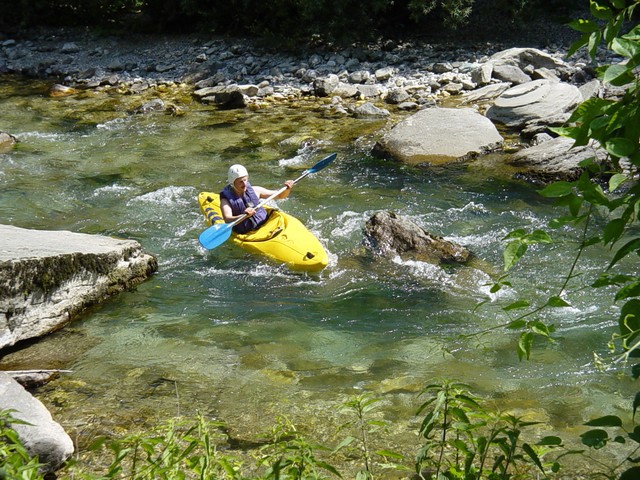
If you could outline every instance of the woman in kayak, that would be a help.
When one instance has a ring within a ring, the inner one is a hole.
[[[255,208],[259,203],[261,199],[268,198],[277,191],[258,186],[252,186],[248,181],[248,172],[244,166],[237,164],[230,167],[228,173],[228,184],[220,193],[222,215],[226,223],[231,223],[243,215],[248,215],[247,219],[234,226],[232,231],[243,234],[258,228],[267,220],[267,211],[263,208]],[[275,199],[283,199],[288,197],[294,184],[294,180],[289,180],[284,183],[287,188]]]

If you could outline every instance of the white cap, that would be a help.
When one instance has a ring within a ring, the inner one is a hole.
[[[235,164],[230,167],[228,171],[228,183],[232,185],[236,179],[244,176],[248,176],[248,173],[245,167],[239,164]]]

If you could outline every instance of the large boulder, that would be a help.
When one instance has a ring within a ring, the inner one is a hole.
[[[502,137],[492,122],[472,108],[428,108],[414,114],[394,126],[375,146],[374,153],[383,156],[388,156],[406,163],[413,164],[423,163],[440,164],[462,159],[494,149],[504,141]]]
[[[573,147],[574,139],[559,137],[522,150],[511,156],[508,162],[513,165],[521,168],[525,177],[538,182],[545,183],[562,180],[572,181],[578,178],[584,169],[579,165],[583,160],[594,157],[599,161],[605,161],[606,155],[604,151],[592,143],[585,146]]]
[[[486,112],[486,116],[493,121],[511,127],[524,127],[528,122],[543,121],[548,118],[564,114],[569,115],[583,99],[582,95],[577,87],[567,83],[543,79],[526,83],[510,88],[500,95]]]
[[[157,270],[157,258],[142,251],[141,245],[137,241],[62,231],[29,230],[7,225],[0,225],[0,327],[0,348],[13,345],[19,341],[44,335],[61,327],[90,305],[96,304],[117,293],[141,283]]]
[[[72,440],[59,424],[53,420],[51,414],[41,402],[35,398],[6,373],[0,371],[0,409],[14,410],[11,415],[22,422],[10,424],[11,428],[16,431],[20,440],[31,456],[37,456],[39,461],[43,465],[39,471],[44,474],[54,472],[60,468],[63,464],[74,452],[74,446]]]
[[[560,78],[567,77],[571,74],[571,67],[561,59],[553,56],[541,50],[533,48],[522,48],[516,47],[498,52],[489,58],[485,65],[490,65],[493,70],[493,77],[502,81],[509,81],[515,85],[525,83],[533,77],[535,79],[540,78],[544,78],[550,75]]]
[[[466,263],[471,254],[466,248],[429,233],[407,218],[399,216],[393,212],[383,211],[375,214],[368,220],[364,228],[365,239],[364,243],[367,248],[374,253],[381,256],[398,255],[402,257],[408,257],[434,264],[449,263]]]

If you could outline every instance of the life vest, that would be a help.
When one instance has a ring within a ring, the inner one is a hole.
[[[260,202],[258,197],[251,185],[248,182],[244,196],[237,196],[231,185],[227,185],[220,193],[220,196],[228,201],[231,207],[233,216],[242,215],[247,207],[256,207]],[[267,213],[265,209],[261,207],[256,210],[254,215],[240,222],[233,227],[234,232],[242,234],[257,229],[267,218]]]

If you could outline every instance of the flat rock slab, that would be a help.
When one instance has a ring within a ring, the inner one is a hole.
[[[472,108],[428,108],[412,115],[394,126],[378,143],[374,151],[379,155],[388,156],[409,164],[427,163],[432,164],[441,164],[464,159],[472,155],[487,152],[503,142],[503,138],[491,121]]]
[[[62,231],[31,230],[0,224],[0,348],[13,345],[19,341],[44,335],[61,327],[86,308],[122,291],[133,287],[146,279],[157,270],[157,258],[143,251],[141,245],[137,241]]]
[[[549,80],[541,79],[512,87],[501,94],[487,111],[486,116],[496,122],[511,127],[523,126],[530,122],[543,120],[563,113],[570,112],[583,100],[582,95],[576,86],[566,83]]]

